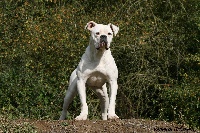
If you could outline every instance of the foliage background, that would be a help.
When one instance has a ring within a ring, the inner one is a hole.
[[[194,0],[121,0],[109,1],[103,0],[99,1],[87,0],[80,1],[72,0],[67,1],[61,0],[38,0],[34,1],[30,0],[2,0],[0,3],[0,61],[0,110],[1,114],[14,118],[22,117],[40,119],[58,119],[62,108],[63,100],[68,84],[68,80],[71,73],[76,67],[88,43],[89,32],[83,29],[88,21],[92,20],[98,23],[112,23],[120,27],[119,34],[114,38],[111,49],[119,70],[119,88],[117,98],[116,112],[120,118],[139,118],[156,119],[170,121],[187,124],[193,127],[199,127],[200,123],[200,50],[200,0]],[[88,91],[89,119],[100,119],[100,114],[99,101],[89,88]],[[80,106],[78,95],[71,105],[69,110],[68,119],[72,119],[79,114]]]

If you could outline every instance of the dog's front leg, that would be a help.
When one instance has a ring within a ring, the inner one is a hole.
[[[86,120],[87,119],[88,111],[88,107],[86,101],[86,90],[85,83],[82,79],[78,79],[80,80],[77,80],[77,89],[79,94],[81,105],[81,111],[80,115],[75,118],[77,120]]]
[[[117,80],[110,80],[109,85],[110,83],[110,101],[108,111],[108,119],[118,119],[119,118],[115,113],[115,103],[116,105],[115,100],[116,102],[117,88],[118,90]]]

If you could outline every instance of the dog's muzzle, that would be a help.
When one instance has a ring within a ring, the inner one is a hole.
[[[108,41],[107,40],[107,36],[105,35],[101,35],[100,38],[100,42],[97,48],[95,49],[99,50],[101,48],[105,47],[106,50],[110,49],[107,47]]]

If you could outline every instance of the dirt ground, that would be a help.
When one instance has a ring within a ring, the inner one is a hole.
[[[122,120],[118,119],[116,120],[110,120],[106,121],[100,120],[96,120],[76,121],[67,120],[61,121],[55,121],[35,120],[21,120],[16,123],[25,122],[27,122],[33,126],[37,132],[42,133],[154,133],[161,132],[166,133],[164,132],[177,133],[191,133],[198,132],[194,130],[182,125],[179,125],[172,123],[161,121],[152,120],[136,119],[124,119]]]

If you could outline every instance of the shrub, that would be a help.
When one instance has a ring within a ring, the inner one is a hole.
[[[199,90],[200,92],[200,87],[190,84],[183,84],[183,85],[172,88],[174,89],[166,88],[164,89],[163,94],[164,95],[161,95],[164,102],[160,103],[159,118],[170,121],[176,121],[179,123],[181,123],[188,124],[194,127],[198,127],[198,126],[200,122],[199,115],[198,109],[199,111],[199,103],[200,105],[199,99],[200,95]]]

